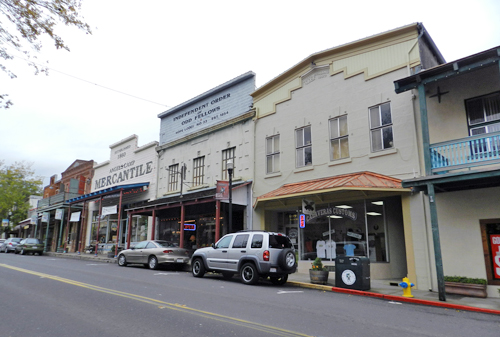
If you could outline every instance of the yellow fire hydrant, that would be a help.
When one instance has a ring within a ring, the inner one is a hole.
[[[408,277],[404,277],[406,278],[403,278],[403,282],[399,283],[399,287],[400,285],[403,289],[403,297],[407,297],[411,298],[415,297],[411,294],[411,287],[415,286],[414,285],[414,284],[410,282]]]

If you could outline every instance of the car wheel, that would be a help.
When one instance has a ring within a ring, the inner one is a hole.
[[[287,274],[276,277],[270,277],[270,280],[272,284],[277,285],[282,285],[286,283],[288,278],[288,276]]]
[[[285,270],[286,271],[291,271],[295,267],[296,261],[296,257],[295,252],[291,249],[284,249],[280,254],[278,259],[278,263],[281,269]]]
[[[255,284],[258,282],[259,276],[256,268],[254,264],[252,263],[247,263],[241,268],[240,273],[241,279],[244,284],[251,285]]]
[[[192,275],[199,278],[203,277],[205,273],[205,267],[203,263],[202,259],[198,258],[194,260],[192,266]]]
[[[24,249],[22,249],[20,253],[21,255],[25,255],[26,253]],[[17,251],[16,250],[16,252],[17,252]]]
[[[123,267],[127,266],[126,257],[122,254],[120,254],[118,258],[118,265],[122,267]]]
[[[234,273],[230,272],[222,272],[222,275],[224,279],[231,279],[234,275]]]
[[[157,257],[153,255],[149,258],[148,263],[149,269],[155,270],[158,269],[158,261]]]
[[[38,252],[38,255],[41,256],[43,255],[43,252]]]

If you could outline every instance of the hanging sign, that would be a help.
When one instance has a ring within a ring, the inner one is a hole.
[[[102,210],[101,215],[104,216],[112,214],[117,214],[117,205],[113,205],[115,206],[102,207]]]
[[[43,212],[42,215],[42,220],[40,221],[45,222],[47,223],[49,220],[49,213],[47,212]]]
[[[63,211],[62,209],[56,209],[55,215],[55,219],[57,220],[61,220],[62,219]]]
[[[227,181],[217,181],[216,188],[215,200],[228,200],[229,198],[229,182]]]
[[[491,236],[490,234],[490,239],[492,255],[493,263],[493,274],[495,279],[500,279],[500,234],[492,234]]]
[[[80,216],[81,212],[73,212],[75,213],[71,213],[70,223],[71,222],[78,222],[80,220]]]

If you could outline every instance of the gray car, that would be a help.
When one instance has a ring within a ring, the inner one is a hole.
[[[15,247],[21,242],[22,238],[8,238],[1,244],[0,248],[0,252],[4,252],[7,253],[11,252],[15,252]]]
[[[142,264],[151,269],[158,269],[160,265],[169,265],[181,268],[189,262],[190,256],[190,251],[186,249],[177,247],[176,245],[168,241],[158,240],[149,240],[147,241],[143,241],[138,243],[132,248],[121,251],[117,257],[119,266],[126,266],[129,264]]]
[[[293,245],[288,237],[282,234],[263,231],[242,231],[235,233],[227,234],[211,247],[197,249],[194,253],[191,260],[192,268],[192,273],[194,277],[202,277],[207,272],[215,272],[220,273],[226,278],[231,278],[234,274],[239,274],[241,281],[245,284],[253,284],[257,283],[260,277],[269,278],[273,284],[281,285],[286,283],[289,274],[294,273],[297,267],[295,251],[294,252]]]

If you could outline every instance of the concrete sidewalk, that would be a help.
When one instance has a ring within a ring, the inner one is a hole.
[[[472,311],[500,315],[500,295],[496,297],[480,298],[463,296],[451,294],[446,294],[446,301],[444,302],[439,300],[438,293],[424,290],[416,290],[412,289],[413,298],[403,297],[403,289],[395,284],[399,284],[402,280],[371,280],[369,291],[360,291],[335,287],[335,272],[329,272],[329,279],[326,285],[311,284],[308,270],[304,271],[300,270],[297,272],[289,275],[288,284],[300,287],[343,293],[360,296],[366,296],[378,298],[389,301],[413,303],[413,304],[437,306],[457,310],[461,310]],[[60,253],[48,252],[44,255],[65,258],[88,260],[105,263],[116,263],[116,259],[107,257],[99,253],[96,257],[94,254]]]

